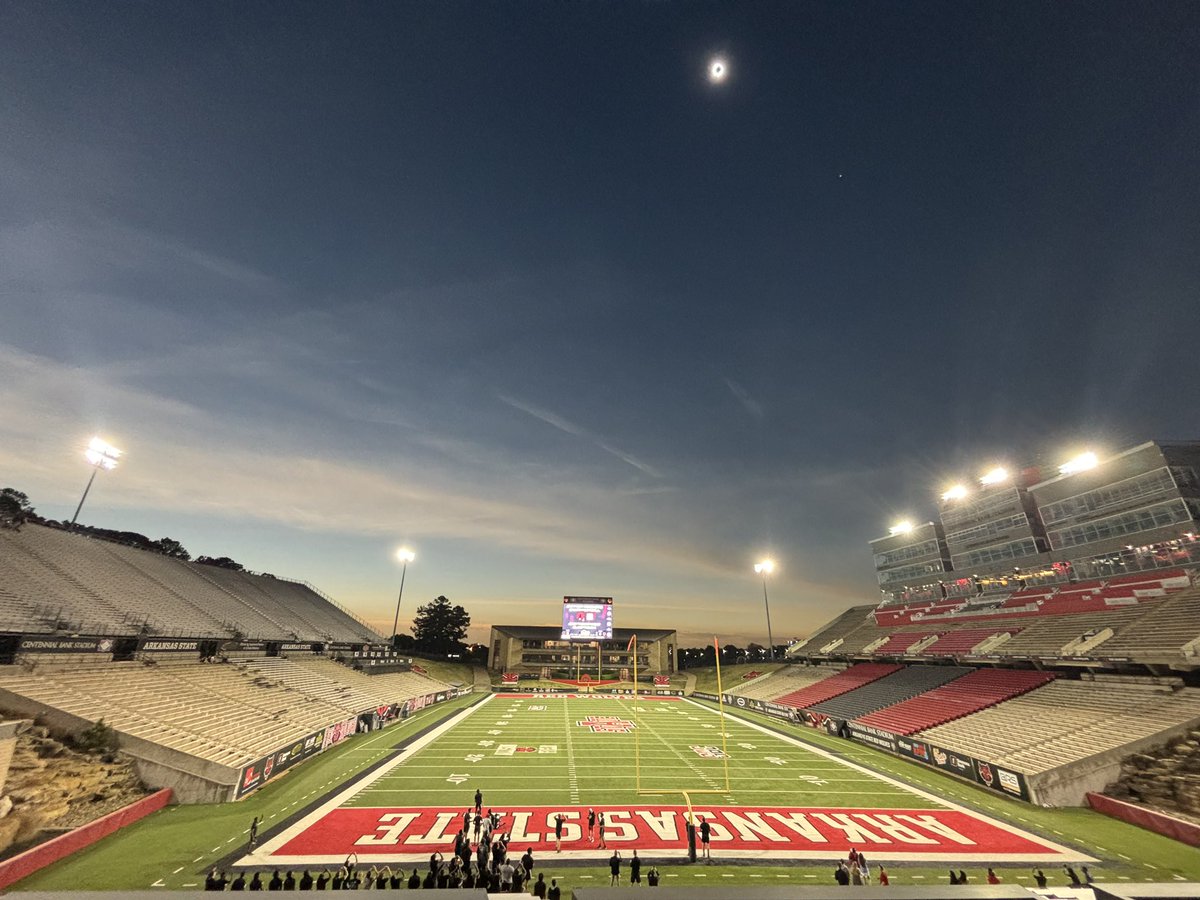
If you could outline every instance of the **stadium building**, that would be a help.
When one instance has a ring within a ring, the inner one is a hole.
[[[678,640],[675,630],[647,629],[613,629],[613,639],[600,642],[598,663],[596,642],[562,641],[562,628],[555,626],[495,625],[491,630],[489,665],[491,671],[545,677],[573,677],[578,673],[595,677],[598,670],[604,673],[605,678],[615,678],[625,670],[632,672],[634,665],[633,653],[629,651],[630,642],[636,633],[637,670],[648,675],[674,673],[676,668],[675,656]]]
[[[888,536],[869,541],[884,604],[960,599],[1000,592],[1200,564],[1200,443],[1147,442],[1102,460],[1090,452],[1064,463],[1052,477],[1035,466],[1013,474],[998,466],[981,476],[973,487],[960,484],[949,487],[939,499],[939,521],[916,526],[904,521],[892,527]]]

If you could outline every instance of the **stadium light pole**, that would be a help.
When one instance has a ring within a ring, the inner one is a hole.
[[[93,437],[84,453],[85,457],[93,468],[90,476],[80,501],[70,523],[72,527],[76,524],[78,516],[87,497],[97,472],[102,469],[109,471],[116,467],[122,451],[98,437]]]
[[[415,559],[415,553],[410,549],[405,546],[396,551],[396,558],[402,562],[402,577],[396,607],[393,630],[393,649],[397,649],[398,623],[398,619],[406,575],[407,565]]]
[[[769,650],[769,657],[773,662],[774,658],[774,648],[769,609],[769,603],[767,589],[767,576],[773,572],[776,564],[770,559],[765,559],[754,566],[755,572],[762,575],[764,602],[768,632]]]

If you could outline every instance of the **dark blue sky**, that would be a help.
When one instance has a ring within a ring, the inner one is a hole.
[[[680,626],[699,607],[724,632],[758,640],[752,560],[768,549],[780,559],[775,633],[799,634],[874,590],[867,542],[898,514],[927,518],[943,484],[995,460],[1052,459],[1083,444],[1115,450],[1151,437],[1200,437],[1200,390],[1190,372],[1200,320],[1200,7],[1193,3],[204,3],[0,3],[0,406],[0,480],[25,488],[48,514],[69,515],[84,478],[77,447],[98,429],[129,450],[128,462],[89,501],[92,521],[175,535],[196,552],[228,553],[257,568],[308,578],[382,623],[396,579],[387,552],[402,539],[417,546],[412,603],[442,592],[476,610],[476,621],[550,621],[563,593],[614,593],[629,624]],[[729,82],[709,85],[704,65],[717,52],[730,60]]]

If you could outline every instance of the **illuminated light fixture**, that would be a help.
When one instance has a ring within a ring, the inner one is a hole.
[[[775,564],[772,559],[767,558],[754,565],[754,569],[756,573],[761,574],[763,582],[763,591],[768,637],[769,658],[773,660],[775,656],[769,609],[769,604],[767,592],[767,576],[773,572],[775,568]]]
[[[395,555],[396,559],[402,563],[402,574],[395,612],[392,640],[393,651],[398,645],[398,619],[403,593],[406,575],[407,565],[411,562],[415,560],[415,554],[410,548],[402,547],[397,550]]]
[[[967,494],[966,486],[961,485],[955,485],[946,490],[941,496],[943,501],[962,500]]]
[[[70,523],[74,527],[92,485],[97,472],[101,470],[110,471],[116,468],[119,458],[124,454],[121,450],[98,437],[93,437],[84,453],[86,459],[93,469],[80,501]]]
[[[1093,452],[1089,451],[1081,454],[1071,459],[1059,466],[1060,474],[1065,475],[1073,474],[1091,469],[1097,466],[1099,462],[1097,455]]]
[[[1001,483],[1008,479],[1009,475],[1008,471],[1003,467],[995,467],[980,477],[980,484],[986,486]]]
[[[719,56],[711,59],[708,65],[707,72],[709,82],[713,84],[721,84],[728,78],[729,70],[729,64],[725,58]]]
[[[913,527],[912,523],[906,520],[897,523],[889,528],[889,534],[892,535],[907,533],[912,531]]]

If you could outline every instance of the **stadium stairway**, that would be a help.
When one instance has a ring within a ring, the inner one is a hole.
[[[807,708],[853,690],[902,669],[899,664],[875,663],[861,663],[807,687],[786,694],[776,699],[778,704],[799,708]]]
[[[1019,670],[980,669],[904,701],[861,716],[856,720],[863,724],[898,734],[911,735],[928,728],[966,716],[1038,688],[1054,679],[1055,675],[1051,673]]]
[[[906,700],[917,695],[966,675],[972,671],[968,668],[953,666],[910,666],[905,667],[861,687],[810,707],[813,711],[843,719],[857,719],[871,712]]]

